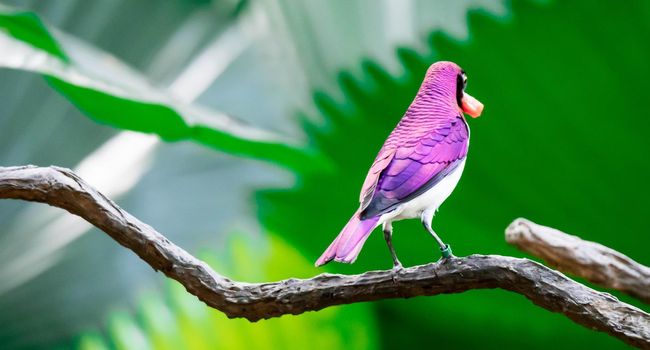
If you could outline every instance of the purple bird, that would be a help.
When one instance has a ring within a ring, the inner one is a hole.
[[[426,229],[436,240],[445,258],[451,255],[451,249],[438,236],[431,227],[432,218],[439,207],[453,191],[461,176],[464,167],[469,145],[469,128],[464,117],[463,112],[475,118],[481,115],[484,105],[464,91],[467,83],[465,72],[456,63],[441,61],[431,65],[415,98],[398,124],[384,144],[369,171],[363,184],[360,196],[360,206],[341,232],[317,261],[315,266],[321,266],[332,260],[344,263],[353,263],[371,232],[382,224],[385,239],[392,257],[394,267],[401,267],[392,244],[392,222],[404,219],[419,218]]]

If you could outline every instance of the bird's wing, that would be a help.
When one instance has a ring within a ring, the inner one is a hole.
[[[381,152],[370,171],[363,188],[362,195],[361,218],[377,216],[390,211],[400,204],[411,200],[434,186],[459,165],[466,156],[468,148],[469,130],[463,118],[459,117],[434,128],[424,135],[413,139],[407,139],[396,146],[393,150]]]
[[[386,149],[382,148],[370,169],[363,184],[359,200],[361,204],[360,210],[364,210],[369,204],[373,196],[379,179],[382,172],[392,161],[396,151],[396,149]]]

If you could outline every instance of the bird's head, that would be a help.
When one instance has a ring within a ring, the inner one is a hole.
[[[484,107],[482,103],[464,91],[467,85],[467,76],[463,70],[455,63],[447,61],[440,61],[433,64],[428,68],[423,86],[429,89],[434,89],[452,98],[453,97],[457,107],[461,111],[475,118],[480,116]]]

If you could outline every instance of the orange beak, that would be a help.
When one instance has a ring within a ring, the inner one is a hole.
[[[474,118],[476,118],[480,116],[483,110],[484,106],[482,103],[467,93],[463,92],[463,96],[461,101],[463,106],[461,108],[463,112],[469,115]]]

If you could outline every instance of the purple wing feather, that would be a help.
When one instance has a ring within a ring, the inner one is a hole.
[[[360,196],[361,210],[363,210],[370,202],[382,171],[390,164],[395,154],[395,149],[390,149],[386,150],[382,148],[375,160],[369,171],[363,184]]]
[[[469,130],[463,118],[460,116],[428,127],[424,132],[421,127],[417,130],[400,130],[399,126],[387,141],[366,179],[362,192],[361,218],[365,218],[377,216],[390,211],[400,204],[408,201],[432,187],[445,177],[466,157],[468,148]]]

